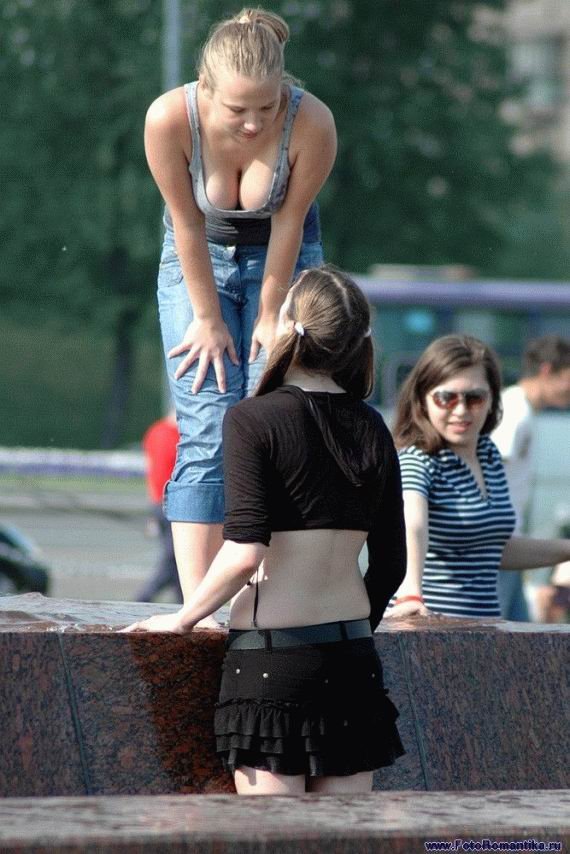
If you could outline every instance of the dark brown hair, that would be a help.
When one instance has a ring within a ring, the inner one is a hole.
[[[501,400],[501,375],[497,357],[493,350],[478,339],[466,335],[452,334],[437,339],[428,346],[404,382],[397,402],[395,423],[393,433],[396,445],[400,448],[414,445],[432,455],[445,447],[445,441],[430,422],[425,403],[427,394],[438,385],[466,368],[482,366],[491,390],[491,407],[480,433],[490,433],[498,424],[502,415]]]
[[[303,326],[303,335],[294,329],[277,340],[268,360],[267,366],[256,390],[256,395],[263,395],[283,384],[286,372],[290,367],[297,366],[305,370],[330,376],[340,386],[356,398],[363,399],[372,393],[374,374],[372,340],[370,334],[370,309],[364,294],[347,274],[330,265],[303,271],[291,288],[288,318]]]
[[[570,367],[570,339],[557,335],[548,335],[529,341],[523,356],[523,371],[525,377],[535,376],[539,373],[541,365],[550,364],[553,372],[556,373]]]

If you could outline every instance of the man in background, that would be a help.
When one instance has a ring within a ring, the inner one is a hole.
[[[529,341],[523,357],[523,376],[516,384],[506,388],[502,395],[503,419],[492,435],[504,461],[512,500],[517,516],[515,533],[523,533],[527,526],[533,475],[533,449],[536,427],[535,413],[547,408],[564,409],[570,407],[570,340],[556,335],[549,335]],[[522,575],[521,571],[500,571],[499,576],[499,595],[503,617],[510,620],[526,621],[530,618],[527,603],[524,595]],[[540,604],[546,604],[551,593],[550,569],[533,571],[532,577],[535,583],[536,619],[541,622],[546,621],[546,611]]]
[[[154,601],[156,596],[165,589],[171,588],[178,603],[184,602],[177,571],[170,523],[165,518],[162,507],[162,502],[164,487],[170,476],[175,463],[179,434],[174,409],[167,416],[151,424],[145,433],[142,442],[146,463],[146,479],[147,489],[152,505],[152,513],[159,539],[159,559],[153,575],[137,596],[137,601]]]

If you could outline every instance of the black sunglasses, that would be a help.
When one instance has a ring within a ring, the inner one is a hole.
[[[458,404],[461,399],[468,410],[478,409],[486,403],[489,397],[489,391],[482,389],[474,389],[463,392],[459,392],[443,390],[439,390],[432,393],[431,396],[436,406],[441,409],[448,410],[454,409]]]

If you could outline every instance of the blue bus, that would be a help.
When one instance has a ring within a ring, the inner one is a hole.
[[[436,337],[453,332],[462,332],[476,336],[493,347],[501,359],[505,385],[516,381],[520,374],[522,353],[529,339],[548,334],[559,334],[570,338],[570,283],[514,281],[446,281],[424,280],[402,281],[356,275],[355,279],[365,292],[374,309],[373,328],[377,354],[377,386],[375,402],[382,406],[392,407],[401,382],[426,346]]]

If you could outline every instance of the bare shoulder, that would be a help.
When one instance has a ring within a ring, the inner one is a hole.
[[[298,112],[293,125],[289,154],[291,163],[298,165],[300,161],[304,162],[311,171],[317,162],[327,175],[336,157],[337,145],[337,137],[334,119],[332,112],[325,104],[309,92],[305,92],[299,106]]]
[[[151,151],[158,153],[167,151],[171,153],[181,149],[189,162],[192,154],[192,143],[187,112],[184,86],[165,92],[152,102],[147,111],[145,125],[145,144],[147,151],[147,158]]]
[[[188,123],[184,89],[182,86],[169,91],[165,92],[152,102],[147,111],[146,118],[146,128],[152,131],[161,132],[173,132],[185,127]]]
[[[295,124],[295,129],[303,135],[307,133],[311,134],[317,132],[325,136],[336,137],[336,132],[333,114],[326,104],[309,92],[305,91],[301,100]]]

